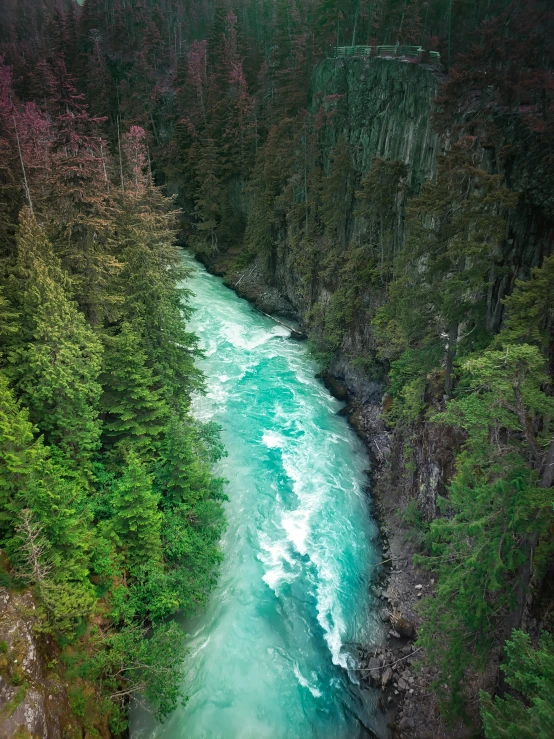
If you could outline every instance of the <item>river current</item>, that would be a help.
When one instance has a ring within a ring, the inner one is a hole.
[[[213,420],[222,426],[222,436],[228,455],[215,470],[228,480],[227,527],[222,540],[224,559],[219,580],[203,613],[183,623],[189,646],[185,687],[189,700],[161,725],[139,709],[132,712],[132,739],[348,739],[385,734],[376,704],[376,693],[357,684],[351,646],[379,641],[381,626],[369,594],[371,573],[380,558],[376,523],[371,518],[366,497],[368,460],[362,445],[339,412],[342,406],[315,377],[317,370],[305,344],[289,338],[289,330],[256,311],[186,255],[185,259],[195,271],[186,286],[192,290],[195,312],[189,327],[199,336],[206,357],[199,363],[207,377],[207,394],[194,400],[194,413],[201,421]]]

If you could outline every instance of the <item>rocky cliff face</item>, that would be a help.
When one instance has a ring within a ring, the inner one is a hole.
[[[324,148],[329,155],[341,134],[345,134],[351,148],[354,169],[360,173],[367,172],[375,158],[404,161],[408,168],[408,192],[417,192],[423,183],[433,176],[441,143],[432,128],[431,119],[432,102],[439,89],[441,75],[432,67],[379,58],[358,57],[347,59],[327,59],[315,68],[311,84],[313,113],[326,100],[333,104],[332,114],[328,116],[322,138]],[[284,242],[277,249],[269,278],[293,304],[301,319],[305,321],[313,304],[319,301],[325,304],[336,286],[317,279],[308,298],[291,261],[291,255]],[[361,324],[354,328],[345,342],[343,354],[348,355],[370,346],[371,338],[365,325]],[[362,227],[360,219],[348,213],[348,241],[355,240]],[[402,211],[404,204],[398,203],[398,230],[402,229]]]
[[[90,717],[80,710],[76,696],[76,688],[83,695],[92,695],[93,688],[79,678],[69,684],[64,677],[58,644],[49,633],[34,597],[29,590],[21,591],[0,587],[0,739],[61,739],[93,736],[106,738],[111,736],[105,717]]]
[[[78,726],[72,719],[66,690],[55,670],[57,654],[56,646],[43,634],[34,632],[38,624],[35,617],[36,605],[30,592],[16,592],[0,587],[0,737],[7,739],[13,737],[25,738],[46,737],[55,739],[70,735]]]
[[[390,59],[352,57],[325,60],[315,68],[311,82],[311,108],[315,122],[317,110],[329,110],[318,136],[327,158],[342,134],[349,143],[353,167],[359,182],[375,158],[403,161],[407,172],[402,196],[394,203],[395,239],[400,248],[404,240],[404,214],[407,203],[436,172],[437,156],[450,148],[451,135],[438,136],[431,123],[435,99],[446,77],[435,67]],[[351,417],[387,479],[388,495],[403,493],[405,501],[415,499],[426,520],[434,518],[436,500],[452,473],[452,451],[462,440],[452,437],[452,431],[426,425],[414,430],[407,455],[405,438],[387,433],[382,418],[383,381],[367,370],[365,359],[373,357],[376,348],[369,320],[371,309],[383,299],[378,290],[369,286],[353,316],[341,325],[341,343],[328,372],[344,384],[352,402]],[[488,111],[488,115],[496,122],[500,138],[480,147],[482,167],[502,175],[507,185],[520,194],[518,204],[509,217],[508,232],[497,261],[491,269],[487,329],[496,332],[502,322],[503,298],[512,291],[516,279],[528,279],[530,272],[554,247],[554,177],[545,168],[538,142],[515,116],[509,117],[505,111]],[[324,276],[316,263],[307,290],[306,277],[298,268],[298,250],[291,246],[286,224],[275,226],[271,257],[259,258],[243,270],[235,270],[233,253],[206,262],[227,277],[228,283],[267,312],[295,318],[309,331],[315,305],[325,314],[341,284],[336,275]],[[355,246],[367,225],[357,213],[354,199],[348,205],[345,249]],[[469,132],[477,138],[481,135],[477,123]],[[471,117],[469,109],[460,111],[460,118]],[[250,204],[243,200],[245,220]],[[440,393],[434,402],[441,408]]]

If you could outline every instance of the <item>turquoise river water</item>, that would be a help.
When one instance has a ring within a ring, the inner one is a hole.
[[[228,455],[216,470],[228,480],[227,528],[222,541],[225,558],[217,586],[204,613],[183,623],[189,644],[185,690],[190,699],[161,726],[139,709],[132,712],[132,739],[348,739],[385,734],[374,693],[357,684],[351,650],[353,643],[379,641],[380,628],[376,605],[369,598],[370,576],[379,558],[377,527],[370,516],[366,492],[368,460],[362,445],[339,412],[341,406],[315,377],[317,370],[305,343],[294,341],[285,328],[259,313],[186,255],[195,272],[187,285],[194,293],[195,313],[190,326],[199,336],[206,355],[200,364],[208,379],[208,394],[195,400],[195,416],[220,423]]]

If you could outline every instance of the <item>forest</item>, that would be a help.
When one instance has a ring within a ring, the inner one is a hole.
[[[420,541],[418,562],[436,578],[436,594],[423,600],[418,644],[440,672],[435,687],[446,720],[476,721],[468,686],[492,664],[497,673],[495,695],[480,691],[480,730],[489,739],[548,738],[554,724],[554,497],[554,211],[554,13],[548,0],[87,0],[3,0],[0,21],[0,585],[32,588],[40,605],[36,623],[59,644],[59,669],[71,683],[71,710],[89,737],[107,722],[113,737],[126,731],[129,699],[140,695],[163,719],[181,699],[184,640],[171,615],[192,613],[203,604],[217,577],[225,489],[211,467],[224,453],[215,425],[198,423],[190,413],[191,396],[203,387],[197,339],[185,328],[190,312],[179,245],[190,246],[203,261],[237,271],[259,263],[271,282],[280,263],[292,271],[314,355],[327,368],[341,355],[383,388],[383,414],[389,433],[404,449],[400,468],[384,470],[391,485],[411,474],[413,449],[423,428],[436,427],[452,439],[452,471],[432,512],[411,508]],[[378,157],[362,167],[342,94],[327,95],[316,86],[318,65],[334,56],[337,46],[400,43],[440,52],[432,127],[441,144],[430,177],[412,173],[404,160]],[[348,338],[362,323],[371,336],[362,350],[351,351]],[[323,302],[315,285],[324,285],[330,297]],[[12,663],[9,680],[22,680]]]

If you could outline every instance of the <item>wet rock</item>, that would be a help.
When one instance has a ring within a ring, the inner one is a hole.
[[[373,675],[377,675],[379,670],[380,670],[381,665],[380,660],[376,657],[371,657],[368,662],[367,665],[368,670],[372,671]]]
[[[315,375],[322,381],[325,386],[334,397],[339,400],[344,401],[348,400],[348,393],[344,384],[339,380],[328,372],[327,371],[323,371]]]
[[[412,638],[415,634],[415,626],[414,622],[402,616],[394,620],[394,627],[397,632],[402,636],[408,638]]]
[[[415,728],[415,720],[409,717],[402,717],[398,723],[398,727],[400,730],[413,729]]]
[[[381,683],[383,687],[387,686],[390,682],[391,681],[393,676],[393,672],[390,666],[386,666],[388,667],[385,667],[381,676]]]

